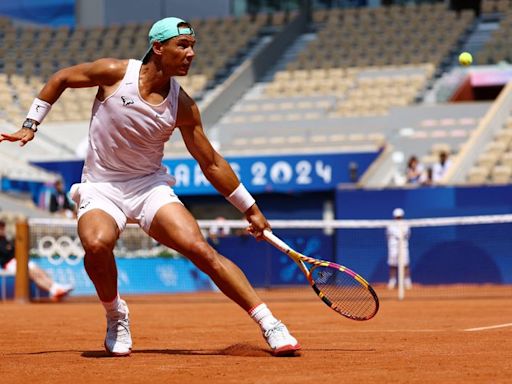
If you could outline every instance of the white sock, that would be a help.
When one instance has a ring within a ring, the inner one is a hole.
[[[269,329],[273,328],[279,320],[274,317],[269,309],[266,304],[262,303],[254,308],[248,312],[251,318],[260,326],[263,331],[267,331]]]
[[[121,303],[121,298],[120,300],[119,292],[112,302],[107,302],[101,301],[101,302],[105,309],[107,313],[109,312],[118,311],[120,307]]]
[[[50,287],[49,292],[51,296],[55,296],[60,287],[61,286],[57,283],[53,282],[51,286]]]

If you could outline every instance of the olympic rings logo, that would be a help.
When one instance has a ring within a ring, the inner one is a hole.
[[[64,261],[69,265],[78,265],[84,257],[85,253],[81,245],[79,238],[77,237],[73,239],[68,236],[62,236],[57,239],[51,236],[45,236],[38,240],[37,250],[39,255],[47,258],[50,263],[54,265],[61,265]]]

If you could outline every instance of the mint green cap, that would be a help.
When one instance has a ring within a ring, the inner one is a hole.
[[[195,36],[195,33],[189,23],[182,19],[174,17],[169,17],[160,20],[154,23],[150,30],[148,34],[149,43],[149,47],[142,59],[144,61],[151,52],[152,50],[153,43],[157,41],[162,42],[171,38],[181,35],[188,35]],[[177,26],[182,23],[186,23],[190,26]]]

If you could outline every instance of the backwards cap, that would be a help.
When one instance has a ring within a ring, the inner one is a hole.
[[[152,47],[154,42],[162,42],[171,38],[181,35],[188,35],[195,36],[195,33],[191,26],[177,26],[182,23],[189,24],[188,22],[179,18],[173,17],[168,17],[155,22],[148,33],[149,47],[142,59],[143,62],[152,51]]]

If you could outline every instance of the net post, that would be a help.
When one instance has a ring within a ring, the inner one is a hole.
[[[15,288],[15,301],[19,303],[29,303],[29,273],[28,269],[29,253],[29,225],[26,219],[16,221],[15,248],[16,267]]]
[[[399,226],[398,257],[398,274],[397,278],[398,286],[398,299],[403,301],[405,294],[405,281],[404,248],[404,244],[405,230],[402,221]]]

